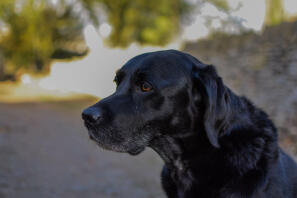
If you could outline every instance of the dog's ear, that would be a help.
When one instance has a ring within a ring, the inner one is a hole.
[[[210,142],[214,147],[218,148],[220,147],[218,139],[223,132],[227,130],[231,120],[231,116],[232,112],[230,98],[230,92],[227,87],[224,86],[222,79],[218,76],[216,71],[214,67],[210,65],[202,66],[193,66],[194,89],[196,89],[196,94],[200,94],[202,104],[203,102],[204,110],[203,121],[205,130],[208,138]]]

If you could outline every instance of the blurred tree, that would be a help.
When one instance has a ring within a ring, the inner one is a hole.
[[[283,5],[283,0],[266,0],[266,12],[265,21],[265,25],[271,26],[272,25],[277,25],[284,21],[285,19],[285,13]]]
[[[197,5],[202,5],[205,3],[209,3],[226,12],[230,11],[226,0],[200,0],[195,1],[183,0],[115,0],[80,0],[84,8],[88,11],[90,18],[95,19],[95,24],[99,24],[98,17],[96,14],[98,6],[99,5],[103,6],[108,18],[108,22],[113,28],[108,40],[110,45],[113,46],[126,47],[133,42],[136,42],[140,44],[161,45],[161,46],[169,43],[181,30],[181,23],[189,17]]]
[[[33,0],[22,1],[10,0],[1,0],[0,5],[0,23],[2,23],[0,30],[0,48],[5,58],[4,62],[5,66],[5,72],[10,73],[15,73],[21,71],[32,71],[36,72],[47,71],[49,64],[53,58],[68,58],[85,54],[86,48],[83,42],[82,31],[84,25],[80,22],[79,17],[72,12],[72,7],[61,2],[57,7],[54,7],[45,1]]]
[[[103,15],[112,27],[112,31],[108,39],[111,46],[126,47],[133,42],[141,44],[160,45],[164,45],[170,42],[180,31],[182,22],[190,15],[196,6],[200,6],[207,2],[226,12],[229,8],[226,0],[198,0],[194,1],[186,0],[74,0],[70,1],[62,0],[0,0],[0,52],[4,57],[2,73],[15,73],[25,71],[32,71],[36,72],[47,71],[49,65],[53,59],[61,59],[77,57],[85,55],[87,49],[82,36],[82,32],[84,25],[91,22],[97,26],[103,22],[102,17]]]
[[[140,0],[136,1],[126,0],[119,1],[115,0],[102,0],[108,13],[108,19],[113,28],[110,37],[110,41],[112,45],[125,47],[126,46],[135,40],[142,45],[147,43],[155,45],[166,45],[179,30],[181,17],[189,10],[188,4],[184,1],[180,0]]]

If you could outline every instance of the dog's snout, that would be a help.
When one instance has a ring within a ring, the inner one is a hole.
[[[93,107],[90,107],[86,109],[82,112],[82,118],[86,121],[90,123],[98,123],[101,119],[102,121],[103,113],[102,109]]]

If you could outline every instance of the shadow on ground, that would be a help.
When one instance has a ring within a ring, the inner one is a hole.
[[[153,151],[148,149],[139,156],[133,157],[126,154],[121,154],[103,150],[97,147],[94,143],[89,140],[86,130],[80,117],[81,110],[94,101],[88,100],[75,100],[77,101],[18,103],[0,103],[0,197],[22,198],[26,197],[35,198],[59,197],[114,198],[152,198],[156,197],[161,198],[165,197],[161,189],[159,177],[162,163],[158,156]]]

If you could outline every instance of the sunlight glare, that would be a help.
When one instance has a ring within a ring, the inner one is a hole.
[[[32,82],[31,78],[29,74],[23,74],[20,79],[21,79],[21,83],[25,85],[27,84],[31,84]]]
[[[100,35],[104,38],[108,37],[110,35],[111,31],[111,27],[108,23],[104,23],[100,25],[99,28]]]
[[[297,14],[297,1],[295,0],[284,0],[284,7],[286,11],[286,13],[292,16],[296,16]]]

